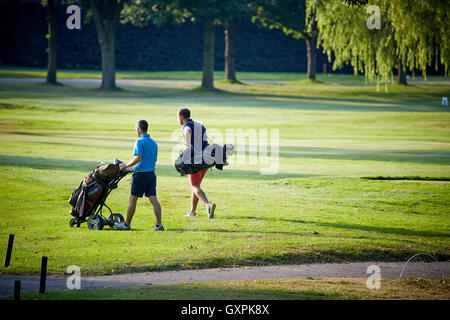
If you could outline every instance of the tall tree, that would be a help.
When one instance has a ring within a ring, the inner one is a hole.
[[[89,8],[94,20],[101,52],[102,70],[102,79],[101,88],[109,90],[116,89],[115,68],[115,44],[116,28],[120,18],[121,11],[127,0],[84,0],[83,3]]]
[[[376,5],[380,10],[380,29],[367,27],[367,21],[371,14],[363,1],[355,1],[359,6],[346,5],[340,0],[327,1],[319,0],[309,0],[313,3],[309,8],[315,17],[320,32],[318,40],[328,55],[330,60],[333,52],[335,57],[333,69],[339,68],[345,63],[350,63],[354,68],[356,72],[363,72],[369,80],[377,79],[377,84],[393,80],[393,68],[397,69],[399,83],[406,84],[406,70],[421,69],[425,77],[427,66],[440,63],[444,65],[446,74],[448,74],[448,67],[450,60],[450,37],[448,31],[450,27],[449,0],[442,1],[436,0],[425,1],[403,0],[372,0],[369,5]]]
[[[183,12],[187,12],[193,21],[200,20],[204,23],[203,63],[202,80],[202,88],[210,89],[214,89],[214,25],[220,23],[225,23],[225,69],[226,79],[235,82],[237,81],[235,73],[235,57],[234,52],[235,26],[237,21],[249,14],[248,0],[204,0],[200,1],[196,0],[175,0],[178,4],[179,10]]]
[[[235,37],[236,21],[234,20],[224,22],[225,45],[224,56],[225,63],[224,66],[225,79],[233,83],[238,82],[236,75],[235,58]]]
[[[225,2],[228,6],[224,6],[220,19],[224,26],[225,45],[224,56],[225,65],[224,63],[225,79],[232,83],[239,83],[236,76],[235,50],[236,28],[239,21],[245,18],[251,18],[251,13],[249,5],[251,0],[229,0]]]
[[[225,23],[225,62],[226,78],[233,81],[237,81],[235,73],[234,52],[234,32],[236,22],[248,12],[247,0],[229,0],[225,1],[217,0],[133,0],[130,4],[126,5],[123,12],[124,17],[123,22],[130,22],[135,25],[144,26],[150,23],[159,24],[173,20],[179,23],[184,23],[187,19],[193,22],[200,21],[203,23],[203,54],[202,77],[202,88],[210,89],[214,89],[215,25],[219,23]]]
[[[189,15],[193,21],[198,20],[203,21],[204,27],[203,56],[202,78],[201,87],[205,89],[214,89],[214,54],[215,56],[214,48],[215,44],[214,33],[214,25],[222,19],[228,19],[228,15],[231,11],[233,0],[228,1],[214,0],[205,0],[201,1],[195,0],[177,0],[177,4],[180,11],[188,12]]]
[[[204,26],[203,49],[203,58],[202,77],[201,88],[212,89],[214,88],[214,59],[215,53],[214,48],[215,44],[214,19],[213,17],[204,17],[203,20]]]
[[[316,78],[317,40],[317,36],[318,32],[316,26],[314,18],[307,19],[307,14],[314,15],[313,11],[306,11],[310,1],[308,0],[259,0],[251,3],[254,13],[253,22],[259,21],[264,26],[271,29],[281,29],[286,35],[290,35],[296,39],[304,39],[306,43],[307,55],[307,78],[313,80]]]
[[[173,20],[179,23],[184,23],[188,18],[192,21],[200,20],[203,24],[204,33],[203,36],[203,50],[202,87],[208,89],[214,88],[213,82],[214,62],[214,23],[219,11],[215,5],[220,4],[220,0],[207,0],[203,1],[185,0],[134,0],[129,5],[125,6],[123,22],[130,22],[135,25],[144,26],[150,23],[160,24],[164,22]]]
[[[48,33],[46,36],[48,44],[47,52],[48,60],[47,69],[46,82],[50,84],[58,84],[57,79],[57,37],[55,13],[55,0],[43,0],[42,3],[43,6],[47,7],[47,17]]]

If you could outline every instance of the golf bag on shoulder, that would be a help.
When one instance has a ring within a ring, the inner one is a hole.
[[[228,144],[221,146],[217,144],[211,144],[206,147],[203,151],[197,153],[192,147],[189,147],[183,151],[175,161],[175,168],[180,174],[182,176],[199,172],[209,168],[214,167],[220,170],[223,170],[223,166],[228,165],[227,158],[228,155],[232,155],[234,150],[234,146],[232,144]]]

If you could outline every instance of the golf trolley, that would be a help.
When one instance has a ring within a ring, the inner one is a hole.
[[[119,181],[131,172],[132,170],[123,170],[118,169],[118,173],[112,177],[101,182],[103,186],[101,193],[95,201],[92,201],[92,205],[89,210],[80,215],[76,216],[70,220],[70,227],[80,227],[81,223],[86,222],[89,229],[92,230],[102,230],[104,226],[114,227],[114,222],[123,222],[124,218],[122,214],[118,213],[113,213],[110,207],[105,202],[111,191],[117,188]],[[72,195],[85,185],[94,172],[95,170],[80,184],[79,189],[76,189]],[[103,214],[103,210],[104,206],[108,209],[110,214],[107,219]],[[120,160],[115,159],[113,164],[118,166],[121,162]],[[80,197],[81,191],[77,193]],[[83,199],[79,201],[90,201]],[[89,192],[88,188],[85,192]]]

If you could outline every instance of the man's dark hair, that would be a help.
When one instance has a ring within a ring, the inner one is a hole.
[[[139,120],[138,123],[137,122],[139,128],[141,128],[141,130],[145,133],[147,132],[148,128],[148,124],[146,120]]]
[[[180,109],[178,113],[185,119],[189,119],[190,117],[190,110],[186,108],[181,108],[183,109]]]

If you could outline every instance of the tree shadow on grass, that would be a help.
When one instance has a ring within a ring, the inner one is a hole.
[[[279,146],[279,158],[300,158],[331,160],[373,161],[390,162],[404,162],[419,163],[442,164],[450,164],[450,151],[446,150],[407,150],[347,148],[331,148]],[[37,141],[37,143],[66,146],[95,148],[118,149],[122,149],[121,145],[116,147],[109,145],[105,146],[86,143],[46,141]],[[130,138],[92,137],[76,136],[78,137],[68,136],[63,139],[85,139],[98,141],[99,145],[102,140],[121,141],[130,141],[130,146],[133,140]],[[225,171],[235,173],[240,176],[244,174],[244,178],[258,171],[251,171],[227,170]],[[13,134],[26,135],[50,138],[51,136],[36,133],[20,132],[14,131]],[[312,175],[302,175],[290,174],[289,177],[309,177]],[[163,143],[175,144],[175,142],[169,141],[159,141]],[[281,174],[275,175],[279,180]]]
[[[450,237],[450,232],[441,232],[421,230],[412,230],[403,228],[389,227],[378,227],[372,226],[351,224],[345,223],[333,223],[303,220],[280,218],[259,217],[255,216],[236,216],[234,217],[227,217],[224,219],[237,219],[235,220],[243,219],[268,221],[279,222],[297,223],[304,224],[312,224],[321,227],[325,227],[342,229],[359,230],[374,233],[391,234],[403,236],[426,237],[439,237],[446,238]]]
[[[287,147],[281,146],[279,149],[279,158],[300,159],[302,158],[330,160],[374,161],[389,162],[404,162],[419,163],[442,164],[450,164],[450,151],[446,150],[391,150],[380,149],[376,150],[351,148],[331,148],[309,147]],[[51,145],[93,148],[118,149],[122,150],[123,146],[101,145],[101,141],[107,139],[96,137],[78,137],[73,139],[88,139],[98,141],[98,144],[81,143],[71,142],[37,141],[35,143]],[[49,136],[34,133],[12,132],[15,134],[35,136],[41,136],[47,138]],[[108,139],[113,141],[122,140],[119,142],[130,141],[130,146],[132,143],[132,139],[126,138]],[[244,171],[235,170],[236,173],[242,174]],[[304,177],[307,175],[299,175],[299,177]],[[70,137],[64,137],[64,139],[70,139]],[[247,171],[251,173],[255,171]]]
[[[56,170],[72,170],[89,172],[95,169],[99,165],[99,161],[74,160],[34,157],[0,155],[0,167],[4,167],[8,166],[15,167],[27,167],[35,169]],[[287,173],[274,175],[262,175],[257,171],[248,171],[228,169],[226,168],[215,177],[222,179],[235,179],[268,180],[275,180],[289,178],[307,178],[312,175],[296,174]],[[174,166],[168,165],[157,165],[156,172],[158,176],[175,177],[180,177]],[[212,169],[216,172],[220,170]]]
[[[175,228],[167,228],[167,231],[172,232],[176,232],[180,233],[187,232],[202,232],[207,233],[209,232],[222,233],[251,234],[249,235],[256,234],[268,235],[270,234],[275,235],[296,236],[300,237],[319,238],[331,238],[349,240],[381,240],[386,239],[381,236],[377,237],[362,236],[340,235],[335,233],[329,234],[330,233],[307,232],[276,231],[258,230],[246,230],[238,229],[234,230],[218,228],[219,229],[199,229],[191,230],[193,229]],[[406,242],[413,244],[415,242],[401,239],[390,239],[392,240]]]
[[[412,230],[403,228],[387,227],[380,227],[360,225],[340,223],[313,222],[310,222],[322,227],[327,227],[358,230],[370,232],[389,234],[394,234],[403,236],[426,237],[437,237],[448,238],[450,237],[450,233],[422,230]]]
[[[28,83],[26,78],[17,83],[1,83],[0,91],[13,91],[18,89],[22,91],[29,91],[34,94],[41,93],[46,95],[50,94],[67,95],[67,97],[84,97],[127,98],[127,97],[148,99],[159,98],[193,98],[197,103],[201,102],[198,98],[218,98],[222,97],[227,101],[226,106],[241,107],[235,103],[229,103],[229,98],[242,98],[246,107],[309,110],[352,111],[364,112],[368,111],[399,112],[403,111],[412,112],[444,112],[448,110],[439,105],[440,100],[435,97],[441,97],[441,92],[433,93],[420,92],[416,93],[410,91],[404,92],[394,92],[386,94],[368,90],[356,93],[364,97],[357,99],[352,99],[355,93],[349,88],[345,88],[339,95],[348,95],[350,98],[305,96],[294,93],[290,95],[282,93],[249,92],[229,91],[218,88],[212,91],[195,88],[160,88],[148,86],[144,87],[137,87],[127,86],[115,91],[99,90],[98,86],[86,85],[81,87],[67,84],[63,86],[50,86],[43,83]],[[248,100],[254,100],[255,104],[248,104]],[[430,105],[434,98],[437,102],[434,105]],[[260,103],[266,99],[266,103]]]
[[[76,136],[72,135],[56,135],[52,133],[47,133],[47,134],[31,132],[19,131],[11,131],[7,133],[9,134],[22,135],[27,136],[31,136],[47,138],[60,139],[62,138],[68,140],[91,140],[100,141],[104,140],[119,141],[125,141],[130,142],[130,144],[134,143],[135,139],[134,137],[118,137],[98,136],[94,136],[80,135]],[[170,143],[170,141],[164,141],[164,143]],[[45,141],[41,143],[52,143]],[[173,144],[177,144],[174,141]],[[40,142],[42,141],[37,141]],[[76,145],[78,144],[73,144]]]
[[[32,157],[16,156],[0,155],[0,167],[8,166],[17,167],[27,167],[35,169],[41,169],[64,170],[79,170],[90,171],[96,168],[100,163],[95,161],[78,160],[56,159],[48,158]]]
[[[279,156],[282,158],[306,158],[330,160],[342,160],[365,161],[385,161],[422,163],[443,164],[450,164],[450,151],[446,150],[388,150],[380,149],[376,150],[347,148],[330,148],[308,147],[282,147],[280,149]]]

